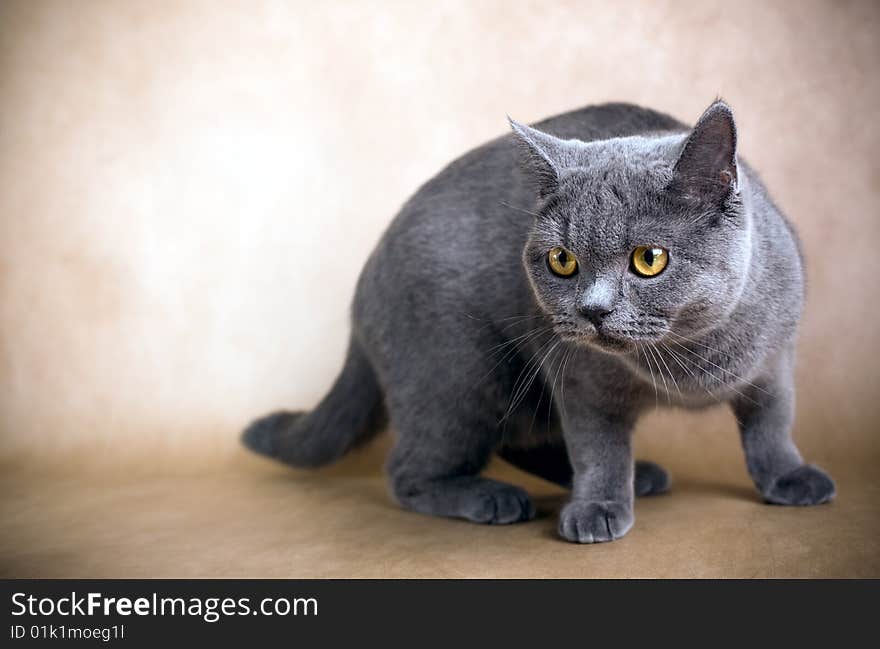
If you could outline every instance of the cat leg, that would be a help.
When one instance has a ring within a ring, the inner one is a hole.
[[[561,509],[558,532],[566,540],[579,543],[607,542],[622,537],[633,526],[634,468],[631,450],[632,417],[606,415],[573,399],[566,406],[566,416],[563,425],[565,439],[574,472],[571,500]]]
[[[534,518],[535,512],[531,499],[524,489],[477,475],[486,464],[498,437],[498,423],[491,417],[496,410],[474,399],[461,399],[447,403],[440,399],[433,398],[417,407],[410,403],[390,406],[392,424],[399,436],[390,454],[387,468],[390,478],[392,494],[399,504],[414,511],[437,516],[461,518],[479,523],[506,524]]]
[[[731,403],[738,422],[748,470],[757,488],[768,503],[784,505],[814,505],[830,501],[835,496],[835,486],[833,480],[819,468],[804,463],[791,435],[795,403],[793,377],[790,362],[784,362],[772,379],[746,388]]]
[[[567,488],[572,487],[572,470],[567,451],[564,446],[546,445],[532,448],[520,448],[502,447],[497,450],[498,456],[520,469]],[[639,460],[635,462],[634,487],[635,496],[640,497],[663,493],[668,491],[671,481],[666,470],[654,462]]]

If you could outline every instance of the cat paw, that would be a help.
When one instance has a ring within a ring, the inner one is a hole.
[[[671,483],[668,473],[660,466],[652,462],[646,461],[637,461],[635,465],[634,492],[636,496],[645,496],[667,492]]]
[[[634,522],[634,518],[631,506],[622,503],[610,502],[593,502],[576,500],[568,503],[562,510],[560,514],[558,532],[563,538],[569,541],[579,543],[597,543],[611,541],[622,537],[630,530]]]
[[[535,516],[535,509],[531,499],[527,492],[521,488],[515,486],[488,480],[483,480],[477,487],[467,494],[465,503],[461,513],[462,517],[475,522],[489,524],[508,524],[530,520]]]
[[[803,506],[822,504],[832,500],[836,492],[834,481],[823,470],[811,465],[803,465],[776,479],[772,483],[762,494],[766,502],[782,505]]]
[[[392,478],[392,493],[399,504],[415,511],[430,515],[459,518],[482,524],[509,524],[532,519],[536,512],[531,499],[525,491],[518,487],[483,477],[466,477],[447,479],[412,480]]]

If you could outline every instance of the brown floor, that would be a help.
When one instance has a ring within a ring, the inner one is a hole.
[[[173,3],[3,0],[0,11],[0,575],[41,577],[572,576],[880,576],[880,326],[874,279],[880,275],[880,74],[880,3],[764,0],[693,2],[506,2],[386,3],[376,12],[357,2]],[[633,101],[691,121],[720,93],[737,114],[739,150],[758,170],[801,234],[808,270],[808,301],[799,336],[796,439],[805,457],[832,472],[840,495],[830,506],[794,510],[760,504],[746,476],[734,420],[728,411],[652,413],[639,422],[639,455],[666,465],[674,476],[672,494],[638,502],[636,527],[624,540],[596,547],[567,546],[553,532],[562,492],[520,474],[510,476],[536,494],[543,516],[528,524],[495,529],[410,514],[391,505],[378,470],[382,452],[368,453],[319,474],[296,473],[244,454],[234,440],[247,421],[274,408],[312,408],[336,376],[347,338],[349,306],[358,272],[389,220],[416,187],[469,148],[506,132],[505,113],[527,122],[598,101]],[[317,249],[333,251],[333,272],[314,258]]]
[[[242,453],[229,466],[161,477],[135,473],[6,468],[0,482],[0,558],[0,577],[719,577],[880,577],[880,554],[878,550],[880,483],[873,475],[832,466],[841,494],[832,505],[801,509],[761,505],[741,467],[729,466],[726,474],[685,463],[670,494],[638,500],[636,527],[622,541],[594,546],[576,546],[559,541],[555,534],[556,515],[564,492],[498,462],[490,472],[524,485],[535,495],[540,517],[527,524],[493,527],[428,517],[400,510],[388,499],[382,477],[353,463],[321,473],[297,472]]]

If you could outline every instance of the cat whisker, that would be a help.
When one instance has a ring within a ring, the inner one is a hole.
[[[519,320],[530,319],[545,318],[548,316],[545,314],[531,314],[527,315],[516,315],[505,317],[492,319],[492,322],[502,322],[510,320]]]
[[[638,346],[639,351],[643,354],[650,373],[655,394],[655,407],[659,408],[659,399],[656,382],[654,375],[652,366],[647,353],[642,346]]]
[[[705,349],[725,356],[730,357],[731,353],[721,349],[713,347],[689,337],[683,335],[670,329],[665,332],[672,335],[673,335],[680,339],[688,342]]]
[[[543,314],[516,315],[507,317],[495,318],[481,318],[468,313],[462,313],[461,316],[484,324],[479,330],[481,332],[502,322],[509,322],[499,329],[503,332],[512,327],[522,324],[528,320],[546,319],[547,315]]]
[[[731,353],[700,343],[700,342],[678,333],[670,330],[669,333],[687,342],[713,352],[729,357],[732,357]],[[772,394],[763,388],[731,372],[725,368],[714,364],[708,359],[704,358],[698,354],[696,355],[708,363],[713,365],[722,371],[732,376],[738,380],[768,395]],[[696,353],[691,350],[687,349],[691,352]]]
[[[523,208],[515,206],[503,201],[499,201],[501,205],[518,211],[532,216],[537,218],[541,218],[541,215],[539,214]]]
[[[567,411],[565,405],[565,377],[568,363],[580,350],[580,348],[574,345],[570,350],[569,354],[564,363],[562,374],[562,380],[560,388],[560,410],[564,418],[567,418]]]
[[[686,363],[690,363],[702,371],[706,375],[716,380],[716,377],[700,366],[694,365],[688,358],[684,357],[678,352],[662,342],[658,343],[683,370],[696,381],[701,388],[705,391],[707,395],[717,402],[720,402],[720,398],[712,393],[709,389],[694,373]]]
[[[500,360],[494,365],[492,369],[496,369],[503,363],[510,360],[528,344],[534,341],[542,335],[547,335],[551,337],[547,340],[552,340],[554,336],[553,328],[545,328],[538,331],[530,332],[530,334],[519,341],[508,350],[504,354]],[[539,345],[543,346],[547,341],[544,342]]]
[[[690,358],[684,356],[682,357],[715,381],[723,384],[723,380],[709,371],[708,369],[700,365]],[[703,361],[723,371],[725,370],[704,358],[695,352],[674,341],[669,341]],[[732,385],[725,386],[754,405],[759,405],[758,402],[748,396]],[[734,375],[733,376],[750,385],[749,382]]]
[[[690,368],[682,362],[679,353],[674,350],[664,343],[662,342],[657,342],[683,370],[691,377],[699,382],[698,378]],[[712,393],[700,382],[700,386],[704,388],[710,394]]]
[[[669,346],[662,342],[658,342],[657,344],[670,354],[670,355],[684,371],[690,375],[691,377],[696,379],[696,376],[690,368],[685,365],[679,360],[677,352],[671,349]]]
[[[690,221],[690,225],[694,225],[705,218],[710,213],[706,212],[703,212],[700,214],[694,219]]]
[[[529,427],[528,434],[531,435],[537,415],[547,387],[547,381],[543,380],[540,394],[537,401]],[[550,369],[548,372],[548,377],[549,379],[549,374],[552,370],[553,363],[557,360],[560,353],[558,347],[558,343],[550,350],[553,355],[549,363]],[[552,398],[553,394],[552,389],[548,398],[548,403],[552,405]],[[548,428],[549,426],[549,415],[550,411],[548,405]],[[560,364],[557,368],[557,374],[558,376],[558,371]]]
[[[541,391],[538,397],[530,422],[528,430],[527,435],[531,435],[534,425],[534,424],[541,402],[543,399],[546,388],[546,380],[541,381]],[[555,344],[550,350],[547,354],[553,353],[557,346]],[[540,372],[540,365],[539,370]],[[552,360],[551,363],[552,366]]]
[[[510,359],[528,343],[543,334],[550,334],[552,339],[552,326],[549,326],[528,332],[522,336],[520,340],[516,341],[506,341],[503,345],[514,343],[512,347],[505,352],[502,356],[492,367],[489,371],[478,379],[470,389],[473,390],[494,373],[494,372],[501,364]],[[491,356],[500,352],[500,350],[489,355]]]
[[[670,396],[667,383],[661,367],[654,350],[648,342],[646,348],[651,355],[655,363],[662,382],[667,395],[667,403],[671,402]]]
[[[679,397],[683,399],[683,396],[675,378],[673,374],[665,360],[661,351],[649,343],[649,344],[656,353],[660,360],[663,364],[675,388],[679,395]]]
[[[548,345],[553,341],[552,335],[548,340],[541,344],[528,360],[520,371],[513,385],[511,398],[509,403],[508,408],[499,423],[504,421],[509,415],[512,410],[514,401],[518,398],[520,390],[525,381],[524,376],[527,377],[530,375],[532,366],[535,361]]]
[[[550,397],[548,401],[547,416],[547,427],[549,431],[551,418],[553,401],[554,401],[556,392],[556,386],[560,373],[568,358],[571,352],[570,349],[563,348],[562,357],[556,371],[550,392]]]
[[[700,380],[688,366],[682,363],[679,353],[674,350],[665,344],[661,342],[659,344],[664,348],[682,369],[690,375],[707,394],[710,397],[717,402],[721,400],[709,390]],[[686,357],[684,360],[687,361]]]
[[[498,344],[488,350],[489,355],[494,355],[502,349],[510,345],[533,336],[539,333],[552,329],[552,325],[549,325],[537,328]]]
[[[535,353],[520,374],[514,386],[514,395],[506,412],[499,423],[506,422],[525,397],[540,372],[543,365],[549,355],[561,342],[561,340],[551,338]],[[524,380],[520,380],[524,373],[528,377]],[[543,352],[543,355],[536,364],[535,361]]]
[[[524,325],[531,325],[536,323],[524,320],[519,320],[505,325],[500,328],[500,332],[504,333],[505,335],[508,330],[514,327]],[[542,318],[544,316],[539,316]]]
[[[674,341],[670,341],[677,345],[686,351],[730,376],[741,382],[766,394],[771,395],[768,391],[727,369],[718,365],[682,344]],[[689,339],[674,332],[669,331],[671,334],[694,344],[700,344],[695,341]],[[723,353],[718,350],[714,350],[719,353]]]

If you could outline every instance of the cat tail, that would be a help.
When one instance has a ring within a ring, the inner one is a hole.
[[[343,369],[331,389],[315,409],[309,412],[275,412],[259,419],[250,424],[241,436],[243,444],[255,452],[297,467],[317,467],[328,464],[340,458],[353,448],[370,440],[385,427],[386,417],[382,391],[374,371],[359,342],[352,337]]]

